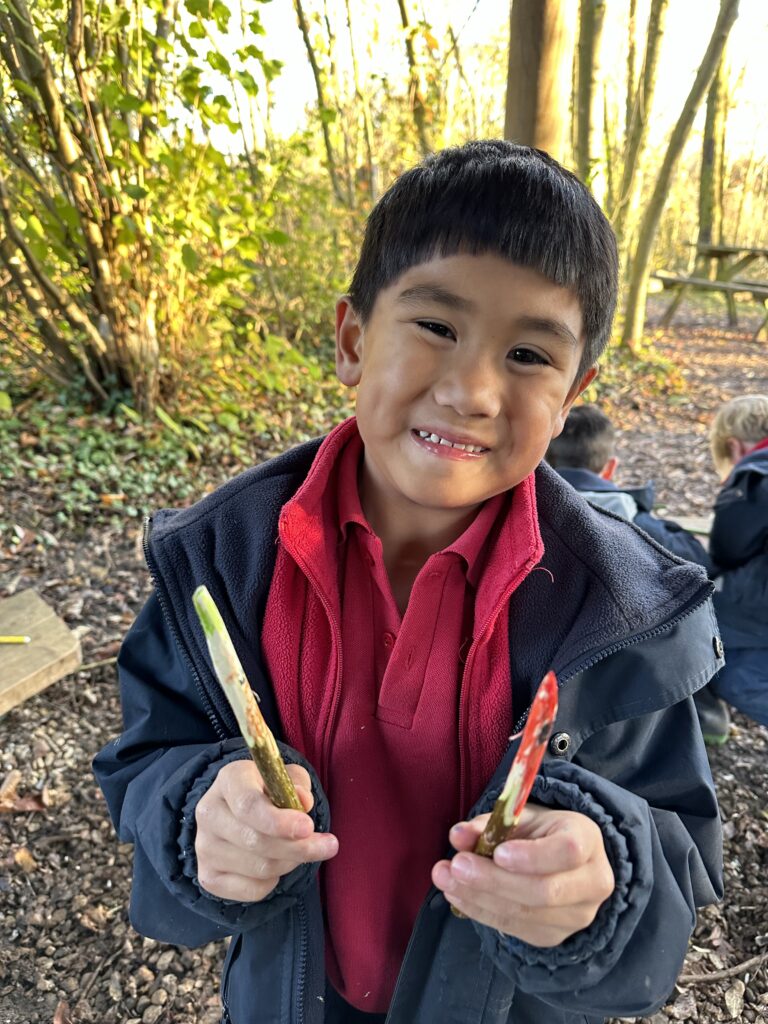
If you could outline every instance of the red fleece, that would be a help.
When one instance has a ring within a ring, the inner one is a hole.
[[[379,540],[366,521],[356,487],[363,447],[354,418],[338,426],[322,444],[308,478],[280,515],[278,555],[266,609],[262,639],[287,742],[303,752],[317,770],[328,796],[340,853],[320,871],[326,917],[326,967],[333,985],[350,1004],[368,1012],[386,1012],[416,915],[429,887],[431,866],[447,852],[447,829],[469,811],[503,756],[513,724],[507,621],[508,597],[542,556],[532,475],[511,493],[488,500],[457,542],[430,557],[417,576],[402,620],[391,593]]]

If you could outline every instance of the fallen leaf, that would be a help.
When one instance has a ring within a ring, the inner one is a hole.
[[[14,852],[14,862],[28,874],[36,870],[38,866],[37,862],[26,846],[22,846]]]
[[[745,983],[738,978],[725,993],[724,997],[726,1006],[732,1020],[740,1020],[742,1015],[744,1001]]]
[[[35,794],[19,796],[17,791],[22,778],[21,772],[17,769],[13,769],[8,774],[0,786],[0,813],[25,813],[33,811],[45,811],[45,801],[42,795]]]
[[[78,915],[78,919],[81,924],[90,931],[97,932],[102,932],[109,922],[109,914],[106,908],[100,904],[86,908],[83,912]]]
[[[52,1024],[75,1024],[71,1016],[69,1005],[66,1001],[60,1001],[57,1006],[54,1015]]]

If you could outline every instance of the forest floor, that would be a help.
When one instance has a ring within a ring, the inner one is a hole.
[[[81,636],[85,667],[0,717],[0,1024],[214,1024],[220,1017],[218,986],[224,943],[188,950],[141,938],[127,922],[131,848],[117,842],[89,766],[93,754],[121,729],[113,660],[123,635],[150,590],[136,524],[70,530],[54,521],[55,502],[33,482],[18,478],[0,494],[0,521],[16,525],[14,544],[0,547],[0,598],[33,586]],[[768,1021],[768,731],[736,714],[728,743],[710,751],[725,833],[725,900],[701,912],[680,981],[653,1022]],[[708,513],[717,485],[705,437],[713,412],[722,401],[746,391],[768,392],[767,346],[749,339],[750,318],[739,331],[724,328],[724,312],[714,304],[707,313],[690,314],[658,340],[658,348],[685,377],[686,391],[649,398],[632,385],[617,385],[603,399],[620,430],[620,482],[641,484],[653,479],[667,516]]]

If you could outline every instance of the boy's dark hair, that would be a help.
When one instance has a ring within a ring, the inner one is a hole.
[[[495,253],[516,264],[535,269],[556,284],[571,289],[579,299],[584,323],[585,347],[578,374],[595,364],[609,341],[617,294],[617,254],[615,236],[605,216],[586,187],[545,152],[499,139],[474,141],[441,151],[400,176],[377,203],[369,216],[359,258],[349,290],[351,304],[363,324],[368,321],[378,294],[411,267],[430,260],[460,253]]]
[[[559,435],[551,440],[545,458],[553,468],[584,468],[598,474],[614,454],[615,431],[610,419],[594,405],[583,404],[573,407],[568,414],[563,430]]]

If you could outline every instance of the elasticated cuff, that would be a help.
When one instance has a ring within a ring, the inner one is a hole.
[[[214,782],[220,770],[227,764],[240,760],[250,760],[250,753],[244,744],[211,764],[196,780],[188,792],[181,813],[178,841],[180,867],[183,876],[190,880],[202,897],[219,904],[223,907],[242,905],[241,901],[215,896],[202,887],[198,878],[198,866],[195,848],[196,832],[195,810],[198,803]],[[304,894],[315,879],[319,867],[318,863],[306,863],[296,867],[293,871],[282,877],[273,891],[259,903],[264,906],[276,901],[288,905]],[[301,764],[310,774],[315,802],[309,813],[317,831],[329,831],[330,819],[327,799],[308,763],[294,749],[278,743],[284,761],[288,764]]]
[[[593,820],[601,830],[606,853],[614,875],[615,886],[611,895],[600,907],[593,922],[555,947],[538,947],[495,930],[494,937],[497,952],[511,958],[514,972],[525,966],[543,968],[553,972],[566,965],[571,966],[591,960],[605,950],[615,935],[619,918],[627,910],[629,889],[633,878],[633,867],[629,854],[626,840],[616,827],[612,818],[590,794],[579,789],[575,784],[538,775],[530,797],[534,802],[542,805],[581,813]]]

